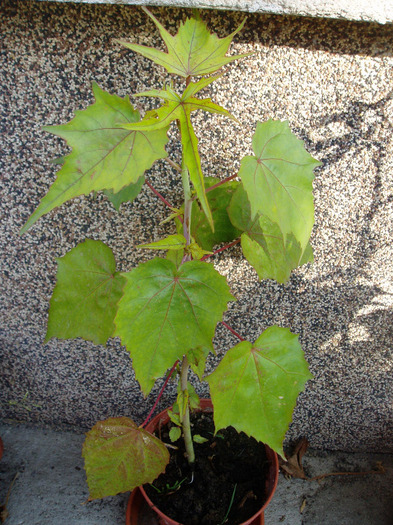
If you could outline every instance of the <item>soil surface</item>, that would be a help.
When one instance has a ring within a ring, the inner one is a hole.
[[[171,457],[165,472],[154,483],[154,488],[148,484],[144,486],[148,495],[161,511],[176,521],[185,525],[238,525],[246,521],[262,507],[266,499],[265,493],[266,477],[269,467],[269,461],[266,456],[265,446],[254,439],[236,431],[232,428],[221,430],[214,436],[214,426],[212,414],[200,412],[192,415],[192,433],[207,439],[205,443],[195,443],[196,462],[192,473],[186,459],[183,440],[179,439],[175,444],[178,450],[170,449]],[[165,443],[170,443],[169,430],[172,422],[161,428],[160,437]]]

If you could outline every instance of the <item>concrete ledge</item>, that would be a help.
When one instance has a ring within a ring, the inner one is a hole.
[[[4,442],[5,452],[0,464],[0,503],[4,502],[13,479],[17,476],[11,490],[7,506],[8,516],[5,525],[50,525],[57,524],[88,525],[114,525],[124,523],[128,493],[86,503],[88,495],[81,451],[84,435],[71,432],[59,432],[49,429],[34,428],[22,425],[9,425],[0,423],[0,434]],[[392,508],[391,489],[393,481],[393,456],[377,454],[347,454],[340,452],[318,452],[309,450],[304,458],[304,466],[309,477],[334,472],[371,472],[362,476],[354,475],[335,476],[313,481],[297,479],[286,479],[281,473],[276,493],[265,514],[266,523],[285,525],[391,525]],[[141,523],[151,525],[159,525],[153,515],[147,513]],[[385,474],[372,474],[379,462],[385,468]]]
[[[175,7],[233,10],[255,13],[269,13],[287,15],[342,19],[370,22],[376,22],[382,24],[393,22],[393,0],[376,0],[372,3],[368,0],[152,0],[53,0],[60,2],[121,4],[126,5],[145,5]]]

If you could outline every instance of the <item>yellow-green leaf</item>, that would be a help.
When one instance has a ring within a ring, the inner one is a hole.
[[[112,337],[115,329],[114,321],[125,280],[116,269],[116,265],[112,250],[100,241],[92,240],[86,240],[58,260],[57,280],[50,303],[46,342],[53,337],[61,339],[69,339],[80,337],[98,344],[105,344],[108,338]]]
[[[180,234],[173,234],[175,235],[170,235],[158,241],[150,243],[139,245],[136,247],[141,248],[160,250],[182,250],[187,246],[187,242],[184,236]]]
[[[263,215],[272,223],[278,225],[285,243],[288,235],[293,235],[303,252],[308,244],[314,220],[313,194],[312,193],[313,169],[320,164],[305,149],[303,144],[291,131],[287,122],[269,120],[263,123],[258,122],[253,139],[253,148],[255,156],[247,156],[242,160],[239,173],[250,204],[252,220],[258,215]]]
[[[163,376],[176,360],[181,358],[192,348],[201,346],[211,348],[216,325],[220,321],[229,301],[234,300],[225,279],[210,264],[197,261],[186,262],[178,268],[168,259],[156,258],[140,265],[129,273],[122,274],[127,279],[123,296],[119,303],[117,315],[115,320],[116,332],[131,355],[136,376],[145,395],[149,393],[156,379]]]
[[[66,140],[73,151],[64,158],[64,163],[57,174],[57,178],[41,201],[38,207],[21,230],[21,234],[33,225],[40,217],[69,200],[80,195],[87,195],[94,191],[109,190],[116,194],[131,184],[136,184],[144,173],[157,160],[167,156],[165,146],[168,141],[166,128],[149,132],[145,130],[126,130],[121,126],[126,123],[134,123],[140,120],[139,113],[135,110],[127,97],[123,99],[102,90],[97,84],[93,84],[93,91],[96,102],[82,111],[77,111],[74,119],[64,125],[43,127],[44,129]]]
[[[146,483],[152,483],[164,470],[169,461],[169,454],[165,445],[157,438],[145,430],[139,427],[130,419],[126,417],[118,417],[99,422],[86,434],[82,455],[85,461],[85,467],[89,489],[90,500],[115,495],[119,493],[131,491],[135,488]]]
[[[233,33],[221,39],[214,33],[210,33],[206,26],[199,17],[187,18],[186,22],[181,24],[178,32],[174,37],[170,34],[150,11],[143,7],[143,9],[153,21],[158,29],[167,47],[168,53],[163,52],[146,46],[119,41],[119,43],[164,67],[169,73],[173,73],[183,77],[207,75],[213,73],[225,65],[237,59],[251,55],[248,53],[229,57],[225,56],[234,36],[244,27],[245,19]]]
[[[264,331],[254,344],[247,341],[243,341],[228,351],[215,371],[207,377],[214,409],[214,418],[216,430],[230,426],[266,444],[283,457],[282,443],[292,417],[298,394],[302,391],[307,381],[312,378],[296,335],[291,333],[289,329],[273,326]]]
[[[241,244],[244,256],[257,272],[260,279],[270,278],[282,283],[288,279],[295,268],[313,260],[312,248],[309,243],[304,251],[291,232],[285,237],[277,224],[273,223],[267,216],[257,213],[253,219],[250,204],[246,193],[242,186],[239,186],[232,198],[228,211],[229,216],[234,226],[244,232],[241,236]]]

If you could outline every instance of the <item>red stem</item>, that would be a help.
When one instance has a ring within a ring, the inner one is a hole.
[[[172,367],[169,373],[168,374],[166,379],[152,408],[144,422],[140,425],[140,428],[142,428],[147,424],[155,410],[161,397],[162,397],[164,391],[176,367],[179,362],[179,360],[177,360]]]
[[[227,249],[237,244],[242,240],[240,238],[238,239],[227,245],[226,245],[219,249],[215,251],[211,254],[207,254],[201,258],[201,261],[203,261],[210,257]]]
[[[232,328],[226,323],[223,321],[222,320],[222,324],[234,335],[239,339],[242,341],[245,341],[245,339]]]
[[[222,180],[215,184],[205,189],[205,193],[206,193],[213,190],[214,189],[237,177],[238,175],[239,174],[235,174]]]
[[[172,208],[172,205],[156,190],[147,180],[146,183],[148,186],[155,194],[164,204],[170,208]]]

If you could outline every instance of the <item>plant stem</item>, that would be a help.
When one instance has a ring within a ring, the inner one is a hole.
[[[181,366],[180,375],[180,382],[181,390],[187,401],[183,417],[181,422],[182,424],[183,435],[188,462],[190,466],[193,466],[195,459],[195,455],[191,431],[190,418],[190,412],[187,392],[189,363],[186,355],[184,355]],[[184,209],[183,232],[187,245],[190,245],[191,235],[191,221],[192,199],[190,183],[188,170],[185,161],[183,151],[182,156],[181,174],[184,196]],[[191,255],[185,254],[182,260],[182,263],[191,260]],[[191,80],[190,76],[186,78],[186,86],[188,86]]]
[[[155,194],[164,204],[170,208],[172,208],[172,205],[156,190],[147,180],[146,183],[147,185]]]
[[[182,170],[180,165],[168,158],[165,158],[166,162],[172,166],[176,171],[181,172]]]
[[[186,409],[182,421],[182,426],[185,446],[186,450],[187,458],[189,465],[193,465],[195,461],[195,455],[192,437],[191,431],[190,418],[190,412],[189,408],[188,399],[187,400]],[[180,374],[181,388],[182,392],[187,391],[188,378],[188,374],[189,366],[187,356],[184,356],[182,362]]]
[[[235,335],[239,340],[244,341],[246,340],[232,328],[225,322],[223,320],[222,323],[233,335]]]
[[[238,173],[235,173],[237,174],[228,177],[211,186],[207,188],[206,187],[205,193],[207,193],[224,184],[232,180],[238,176]]]
[[[218,249],[212,253],[211,254],[207,254],[201,258],[201,261],[203,261],[210,257],[227,249],[239,243],[242,240],[239,238],[237,239],[231,243],[222,247],[223,248]]]
[[[237,177],[238,177],[238,173],[228,177],[209,187],[205,189],[205,193],[207,193],[228,182],[232,180]],[[192,200],[196,200],[197,196],[195,195],[192,199]]]
[[[172,367],[169,373],[168,374],[166,379],[153,406],[145,420],[140,426],[140,428],[143,428],[147,424],[151,417],[159,401],[162,396],[165,389],[176,367],[179,362],[179,360],[177,360]]]

